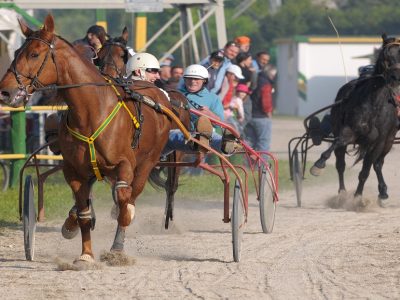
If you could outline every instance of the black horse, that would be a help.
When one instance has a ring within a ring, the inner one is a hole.
[[[339,193],[346,190],[344,182],[345,157],[347,145],[358,145],[358,154],[355,163],[363,161],[362,169],[359,174],[359,181],[354,197],[361,197],[365,183],[373,166],[378,179],[379,200],[388,199],[387,187],[383,177],[382,170],[385,157],[393,145],[396,133],[399,127],[399,122],[397,110],[400,93],[400,39],[388,38],[384,33],[382,37],[383,41],[372,75],[353,80],[341,87],[335,99],[336,105],[332,106],[331,113],[332,132],[335,138],[332,144],[322,155],[310,170],[313,175],[319,175],[320,169],[324,168],[327,160],[334,150],[336,158],[336,167],[339,177]]]

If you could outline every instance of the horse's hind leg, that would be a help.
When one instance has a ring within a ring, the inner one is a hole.
[[[174,196],[178,188],[178,184],[179,174],[180,169],[176,167],[171,167],[169,168],[168,169],[168,176],[166,186],[166,192],[167,196],[166,205],[165,217],[166,215],[165,224],[165,229],[168,229],[170,219],[172,222],[173,218],[174,198]],[[183,153],[179,152],[180,153],[173,152],[172,154],[168,156],[168,161],[173,162],[180,161],[183,156]]]
[[[339,147],[335,149],[336,163],[336,168],[338,173],[339,181],[339,194],[346,191],[344,180],[344,173],[346,165],[345,161],[345,157],[346,147]]]
[[[384,162],[384,157],[380,157],[377,161],[374,162],[373,167],[377,176],[378,182],[379,199],[382,200],[384,200],[388,198],[389,197],[387,193],[387,186],[384,180],[383,176],[382,169]]]

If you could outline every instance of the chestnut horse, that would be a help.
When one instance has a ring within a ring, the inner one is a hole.
[[[168,133],[171,127],[171,120],[145,103],[156,102],[156,108],[171,106],[166,96],[157,88],[145,85],[131,86],[132,90],[140,89],[142,104],[135,105],[134,101],[123,102],[117,89],[100,74],[94,65],[82,59],[70,43],[54,33],[55,29],[53,16],[48,15],[41,30],[34,31],[20,20],[20,28],[27,39],[18,51],[10,67],[0,82],[0,101],[9,106],[18,107],[27,103],[28,95],[37,90],[43,89],[50,85],[54,85],[57,92],[70,108],[64,117],[59,127],[59,140],[64,160],[63,171],[65,179],[72,189],[75,200],[75,209],[72,209],[63,227],[64,232],[73,236],[80,228],[82,240],[82,252],[77,261],[94,262],[90,231],[94,226],[94,216],[90,196],[91,184],[97,179],[107,176],[113,184],[114,195],[119,207],[117,232],[111,250],[122,251],[124,242],[124,231],[133,218],[135,201],[143,189],[150,172],[159,160],[160,154],[168,139]],[[137,128],[137,122],[139,118],[144,120],[139,128],[141,133],[137,148],[131,147]]]
[[[122,79],[122,75],[125,70],[126,62],[127,64],[128,55],[126,47],[129,35],[127,28],[125,26],[120,37],[109,39],[103,46],[99,52],[96,63],[99,67],[101,72],[109,76],[118,83],[120,83]],[[150,183],[166,189],[167,198],[165,214],[165,228],[168,229],[169,220],[173,220],[173,214],[174,196],[178,188],[178,183],[180,168],[176,167],[169,167],[168,170],[167,180],[165,181],[159,176],[163,168],[154,168],[151,173],[149,179]],[[190,117],[188,101],[183,94],[176,90],[166,88],[173,110],[177,115],[182,123],[188,130],[190,127]],[[167,156],[167,162],[174,162],[181,161],[184,155],[185,154],[179,151],[175,151]],[[178,128],[173,122],[172,129]]]

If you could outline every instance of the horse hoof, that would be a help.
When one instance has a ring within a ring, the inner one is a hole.
[[[90,263],[91,263],[91,264],[95,262],[94,258],[91,255],[87,254],[82,254],[82,255],[78,257],[78,258],[74,260],[74,264],[77,264],[81,262]]]
[[[313,165],[310,169],[310,173],[314,176],[320,176],[324,171],[324,169],[323,168],[319,168],[314,165],[314,167]]]
[[[61,230],[62,236],[66,239],[72,239],[77,235],[79,231],[79,227],[76,227],[76,229],[71,231],[66,228],[65,224],[64,223]]]
[[[111,218],[115,220],[117,220],[117,219],[119,215],[119,207],[115,204],[114,204],[111,210]],[[131,204],[128,204],[127,207],[130,213],[131,218],[131,222],[134,219],[135,215],[135,206]]]
[[[387,206],[387,201],[384,201],[386,200],[379,197],[378,199],[378,203],[379,207],[384,208],[388,207]]]
[[[379,197],[380,200],[385,200],[389,198],[388,194],[386,193],[382,194],[380,194]]]

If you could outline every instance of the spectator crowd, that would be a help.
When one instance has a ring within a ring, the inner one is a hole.
[[[223,120],[233,126],[249,144],[252,148],[258,151],[269,151],[271,142],[271,119],[273,111],[273,95],[275,90],[276,68],[270,62],[270,54],[266,51],[258,51],[254,56],[251,50],[251,39],[246,36],[240,36],[225,44],[223,48],[214,51],[198,63],[206,68],[208,72],[208,79],[204,86],[211,94],[217,95],[222,104],[224,112]],[[166,59],[160,62],[160,86],[182,90],[184,86],[183,74],[185,69],[180,65],[174,64],[174,57],[170,54]]]

